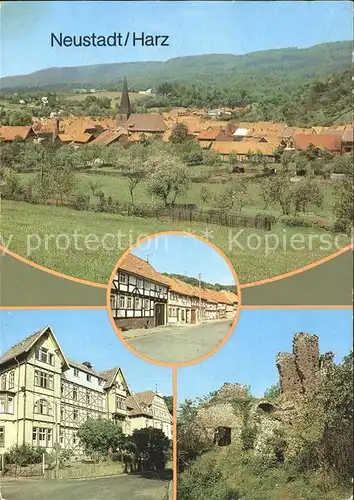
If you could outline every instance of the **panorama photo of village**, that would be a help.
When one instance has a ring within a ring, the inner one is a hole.
[[[289,272],[333,253],[349,244],[353,216],[352,203],[351,161],[353,153],[350,2],[235,2],[221,6],[216,2],[141,3],[133,23],[129,3],[35,2],[5,2],[2,6],[2,72],[0,98],[0,127],[2,240],[13,251],[41,265],[72,276],[106,284],[119,255],[142,236],[165,230],[186,230],[205,237],[221,248],[236,268],[241,283],[248,283]],[[121,33],[129,33],[137,43],[123,47],[83,47],[79,36],[95,31],[109,37],[119,17]],[[169,46],[143,46],[143,33],[157,33],[162,29],[155,16],[157,8]],[[66,35],[72,41],[65,46],[50,46],[53,32],[57,40]],[[299,27],[302,22],[312,24],[305,37]],[[248,29],[236,22],[238,17],[252,22]],[[36,44],[36,58],[31,58],[32,42]],[[204,37],[207,28],[216,36]],[[70,13],[70,21],[63,17],[63,11]]]
[[[1,311],[0,368],[0,498],[8,500],[39,500],[49,496],[56,500],[70,497],[77,499],[131,499],[168,500],[172,491],[172,465],[173,407],[171,371],[142,361],[122,345],[109,324],[105,311],[48,310],[44,311]],[[72,328],[77,332],[73,338]]]
[[[230,338],[227,347],[201,363],[179,370],[177,429],[178,471],[178,500],[353,500],[353,375],[352,310],[259,309],[243,311],[235,334]]]

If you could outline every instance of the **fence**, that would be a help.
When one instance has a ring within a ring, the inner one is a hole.
[[[153,207],[141,205],[130,205],[122,207],[127,216],[139,216],[148,218],[163,219],[173,222],[186,221],[190,223],[198,222],[236,228],[237,227],[251,227],[271,231],[273,222],[272,217],[260,215],[258,216],[246,216],[224,213],[214,210],[199,210],[177,207]]]

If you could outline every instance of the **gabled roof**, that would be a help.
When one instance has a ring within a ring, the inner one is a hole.
[[[131,391],[125,378],[121,368],[118,366],[115,367],[101,372],[98,372],[98,375],[102,377],[102,378],[106,380],[106,382],[104,386],[105,389],[109,389],[114,383],[118,373],[120,373],[126,386],[128,392],[131,393]]]
[[[324,149],[332,151],[339,151],[341,148],[341,139],[340,135],[334,134],[297,134],[294,136],[295,144],[295,149],[302,150],[306,150],[311,144],[315,147],[320,149]]]
[[[119,265],[119,270],[134,274],[141,277],[146,278],[158,283],[165,284],[166,286],[166,281],[164,276],[163,276],[154,269],[152,265],[140,258],[130,253],[128,253]]]
[[[212,150],[217,153],[225,155],[232,153],[245,155],[249,153],[256,154],[257,152],[261,152],[265,155],[272,155],[278,146],[280,141],[259,142],[254,139],[246,139],[241,141],[232,141],[228,142],[224,141],[215,141],[212,146]]]
[[[197,137],[198,140],[209,140],[207,141],[215,140],[218,135],[219,135],[220,131],[218,130],[205,130],[207,131],[202,131]]]
[[[126,135],[126,131],[122,128],[119,128],[115,130],[107,130],[102,133],[89,144],[101,145],[105,145],[105,146],[110,144],[124,135]]]
[[[142,408],[139,403],[134,393],[131,394],[131,395],[127,397],[126,402],[126,404],[129,416],[137,416],[142,415],[150,417],[152,417],[152,413]]]
[[[16,139],[18,137],[24,140],[26,139],[31,132],[34,133],[32,126],[0,126],[0,139],[2,139],[5,141],[12,141]]]
[[[156,392],[155,392],[151,390],[147,390],[149,391],[145,391],[138,393],[134,393],[135,396],[138,402],[143,404],[147,406],[151,406],[156,396]]]
[[[163,133],[167,127],[162,117],[159,113],[144,113],[140,114],[133,114],[129,117],[124,126],[125,126],[126,130],[136,132],[150,132]]]
[[[80,369],[80,370],[99,377],[103,379],[104,377],[102,376],[92,368],[91,368],[83,363],[74,361],[75,360],[68,360],[69,365],[72,367]]]
[[[60,349],[60,346],[51,327],[48,325],[39,331],[32,334],[13,346],[4,353],[0,358],[0,364],[2,364],[24,354],[28,353],[35,344],[40,340],[42,336],[48,332],[52,336]],[[64,362],[68,368],[69,364],[63,352],[61,351],[64,361]]]

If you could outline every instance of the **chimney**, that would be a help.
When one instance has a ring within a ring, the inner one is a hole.
[[[87,361],[82,362],[83,365],[88,368],[91,369],[93,368],[91,363]]]

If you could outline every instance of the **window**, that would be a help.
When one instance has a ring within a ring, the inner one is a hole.
[[[0,414],[9,413],[9,414],[13,414],[14,412],[14,400],[12,396],[4,395],[0,395]]]
[[[132,309],[133,305],[133,298],[130,296],[128,296],[127,299],[127,309]]]
[[[143,286],[143,280],[141,279],[137,279],[137,287],[142,288]]]
[[[140,309],[142,306],[142,301],[140,297],[135,297],[135,309]]]
[[[115,294],[111,294],[110,299],[110,303],[111,309],[115,309],[117,306],[117,296]]]
[[[52,429],[45,428],[39,427],[34,427],[33,430],[32,435],[33,445],[38,446],[46,447],[51,446],[52,438]]]
[[[64,440],[64,434],[62,429],[60,429],[59,434],[59,440],[61,445],[63,444]]]
[[[125,410],[126,408],[126,403],[125,398],[122,397],[117,395],[116,398],[116,409],[118,410]]]
[[[6,390],[6,384],[7,378],[6,374],[3,374],[1,377],[1,382],[0,386],[1,390]]]
[[[4,447],[5,445],[5,427],[1,426],[3,427],[0,427],[0,447]]]
[[[53,375],[39,370],[35,370],[35,385],[43,388],[53,390]]]
[[[73,411],[73,420],[76,421],[77,421],[78,417],[78,411],[79,410],[75,409]]]
[[[77,434],[75,431],[73,434],[73,444],[76,444],[77,442]]]
[[[78,392],[77,393],[77,388],[74,387],[73,389],[72,396],[74,400],[77,400]]]
[[[52,408],[48,401],[47,401],[43,399],[39,399],[35,404],[34,409],[35,413],[38,413],[44,415],[51,415],[52,413]]]
[[[8,389],[10,389],[14,388],[14,383],[15,373],[16,372],[12,371],[9,373],[8,384]]]
[[[149,303],[150,303],[149,299],[145,299],[144,302],[144,306],[145,310],[148,310],[149,308]]]
[[[86,374],[86,378],[88,382],[91,382],[91,375],[90,374]]]
[[[124,295],[120,295],[119,298],[119,308],[125,308],[125,301],[126,303],[125,297]]]
[[[103,385],[103,380],[102,379],[98,379],[98,385],[101,386]]]
[[[88,390],[86,393],[86,403],[89,404],[91,403],[91,394]]]
[[[119,273],[119,282],[122,283],[127,283],[127,275],[123,273]]]
[[[54,354],[50,353],[49,352],[47,348],[41,347],[35,349],[35,358],[39,361],[52,365],[54,365]]]
[[[79,370],[74,368],[74,375],[75,377],[79,377]]]

